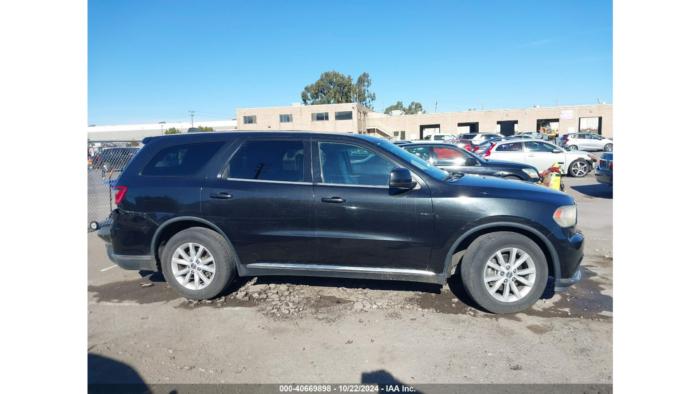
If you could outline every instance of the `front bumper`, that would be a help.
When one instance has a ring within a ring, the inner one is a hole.
[[[596,180],[600,183],[611,185],[613,184],[613,175],[611,172],[603,171],[596,169],[595,174]]]
[[[580,269],[577,269],[573,277],[569,278],[561,278],[555,280],[555,284],[554,291],[558,292],[561,291],[566,291],[570,287],[580,280],[581,276]]]

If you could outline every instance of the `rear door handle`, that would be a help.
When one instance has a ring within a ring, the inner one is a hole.
[[[534,154],[529,154],[528,157],[534,157]]]
[[[342,198],[338,197],[333,197],[329,198],[321,198],[321,201],[327,203],[344,203],[346,200]]]
[[[220,192],[218,193],[212,193],[210,196],[210,198],[217,199],[229,199],[233,197],[228,193],[224,192]]]

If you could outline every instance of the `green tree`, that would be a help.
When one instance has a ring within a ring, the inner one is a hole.
[[[172,127],[168,129],[164,132],[165,135],[176,134],[180,134],[181,132],[181,131],[173,127]]]
[[[419,112],[423,111],[423,107],[422,107],[421,103],[416,102],[412,102],[408,107],[404,107],[401,101],[397,101],[397,103],[386,108],[384,112],[385,114],[389,114],[392,111],[396,110],[400,110],[404,112],[404,114],[410,115],[419,113]]]
[[[321,74],[320,78],[311,85],[307,85],[301,93],[301,98],[304,104],[326,104],[349,103],[355,102],[372,109],[372,103],[375,99],[376,95],[368,90],[371,85],[371,80],[368,74],[364,72],[355,83],[350,75],[346,76],[336,71],[328,71]]]
[[[207,132],[211,132],[215,130],[211,127],[204,127],[200,125],[200,126],[196,127],[201,131]]]

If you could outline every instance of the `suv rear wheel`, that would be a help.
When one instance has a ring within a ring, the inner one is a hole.
[[[163,252],[161,264],[164,276],[171,288],[186,298],[196,300],[210,299],[221,293],[233,281],[235,270],[235,258],[233,252],[223,237],[218,233],[210,229],[194,227],[182,231],[176,234],[167,242]]]
[[[462,279],[468,294],[478,305],[493,313],[499,314],[519,312],[529,308],[536,303],[543,293],[547,283],[548,276],[546,259],[543,252],[536,243],[522,234],[510,232],[495,232],[480,236],[468,248],[462,260],[461,269]]]

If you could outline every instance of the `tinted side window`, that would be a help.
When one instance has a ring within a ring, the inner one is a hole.
[[[299,182],[303,182],[303,164],[304,150],[302,141],[251,141],[244,144],[236,153],[229,164],[227,171],[227,177],[237,179]]]
[[[464,155],[456,149],[449,147],[432,147],[437,156],[437,165],[464,165],[466,160],[465,155]]]
[[[388,186],[389,182],[390,173],[395,167],[393,164],[372,152],[368,150],[354,145],[337,143],[322,143],[319,143],[321,166],[321,177],[324,184],[370,185],[377,186]]]
[[[527,151],[532,152],[544,152],[548,153],[552,152],[555,148],[555,147],[549,144],[538,142],[532,141],[534,142],[525,142],[525,146]]]
[[[515,143],[506,143],[502,144],[497,147],[496,147],[495,151],[504,152],[502,151],[509,152],[518,152],[522,151],[522,144],[519,142]]]
[[[430,162],[430,159],[429,148],[424,146],[419,146],[417,147],[406,147],[405,150],[411,153],[428,162]]]
[[[343,111],[341,112],[335,112],[335,120],[352,120],[353,116],[353,115],[352,111]]]
[[[223,146],[224,142],[213,142],[206,143],[179,145],[166,148],[157,153],[144,168],[140,175],[149,176],[185,176],[194,175],[202,169],[218,151]]]

